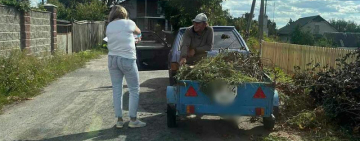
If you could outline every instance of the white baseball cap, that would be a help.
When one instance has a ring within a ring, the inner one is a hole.
[[[191,20],[194,22],[207,22],[207,20],[208,20],[206,15],[203,13],[198,14],[195,18],[196,19]]]

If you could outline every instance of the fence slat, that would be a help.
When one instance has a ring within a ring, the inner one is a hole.
[[[308,68],[307,64],[313,62],[313,64],[320,63],[321,68],[316,71],[321,70],[324,66],[329,65],[327,66],[337,68],[336,59],[344,56],[349,53],[353,52],[353,50],[338,49],[332,48],[319,47],[311,46],[303,46],[292,44],[283,43],[269,42],[263,42],[263,52],[262,57],[269,59],[271,63],[272,63],[276,66],[282,68],[286,72],[290,74],[294,72],[294,66],[300,66],[302,70]],[[351,57],[347,62],[349,63],[355,60],[355,57]]]

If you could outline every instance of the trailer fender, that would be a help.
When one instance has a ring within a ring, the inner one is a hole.
[[[279,97],[278,92],[276,89],[274,92],[273,105],[274,106],[279,106]]]
[[[167,86],[166,95],[167,99],[167,103],[170,104],[176,104],[176,88],[173,86]]]

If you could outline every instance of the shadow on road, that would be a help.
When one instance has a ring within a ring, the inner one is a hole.
[[[166,87],[168,84],[168,78],[154,78],[146,81],[141,84],[142,91],[140,98],[140,104],[142,108],[139,112],[153,113],[149,116],[140,118],[147,123],[147,126],[143,128],[137,128],[133,129],[128,127],[126,122],[124,128],[120,129],[113,127],[107,129],[64,135],[56,137],[44,139],[45,141],[70,140],[113,140],[140,141],[138,140],[165,140],[163,141],[172,140],[225,140],[253,140],[258,137],[270,135],[270,131],[264,129],[261,123],[255,126],[250,124],[251,123],[242,124],[242,126],[250,127],[245,129],[240,129],[234,122],[230,122],[226,120],[192,119],[182,120],[178,122],[178,128],[167,128],[166,111]],[[124,110],[128,110],[128,102],[129,94],[128,92],[124,94]],[[111,86],[107,86],[101,89],[111,89]]]
[[[162,114],[156,116],[143,118],[141,119],[149,124],[143,128],[130,128],[125,125],[124,128],[120,129],[113,127],[106,129],[94,131],[73,134],[44,139],[44,141],[57,141],[64,140],[68,141],[73,140],[87,140],[89,139],[97,141],[98,140],[123,140],[123,141],[158,140],[164,141],[171,140],[179,141],[186,140],[243,140],[241,141],[252,140],[263,136],[267,136],[271,133],[263,128],[263,126],[257,126],[251,129],[247,130],[239,129],[236,125],[231,122],[226,121],[222,120],[204,120],[192,119],[181,121],[180,120],[178,128],[166,128],[166,115]]]
[[[101,87],[90,89],[79,91],[80,92],[84,92],[97,91],[107,91],[112,90],[112,86],[105,86]]]

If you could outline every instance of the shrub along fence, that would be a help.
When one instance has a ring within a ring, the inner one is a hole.
[[[298,66],[302,69],[310,68],[313,67],[306,64],[313,63],[319,63],[320,67],[321,68],[327,65],[331,67],[337,68],[336,59],[340,58],[351,52],[356,50],[351,50],[332,48],[309,46],[300,45],[283,43],[270,42],[262,41],[262,53],[260,57],[265,58],[264,65],[274,65],[281,68],[286,72],[290,74],[294,72],[294,66]],[[347,60],[348,64],[356,59],[354,57]]]

